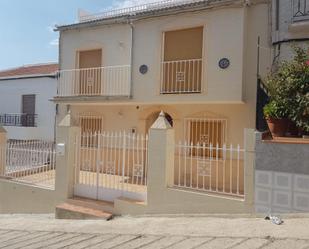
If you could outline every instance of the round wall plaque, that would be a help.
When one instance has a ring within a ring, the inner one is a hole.
[[[225,69],[229,67],[230,65],[230,60],[227,58],[224,58],[220,59],[219,63],[219,67],[222,69]]]
[[[148,66],[146,65],[141,65],[139,69],[139,72],[142,74],[146,74],[148,71]]]

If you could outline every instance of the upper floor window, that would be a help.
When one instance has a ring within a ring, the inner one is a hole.
[[[164,51],[162,65],[161,93],[165,94],[172,93],[201,93],[202,73],[203,38],[203,27],[196,27],[194,28],[170,31],[164,33]]]
[[[297,21],[309,20],[309,0],[291,0],[292,2],[293,20],[294,22]]]
[[[102,49],[95,49],[97,50],[79,51],[78,54],[78,69],[77,73],[78,75],[77,79],[79,87],[77,88],[78,94],[87,95],[101,95],[101,87],[102,67],[101,69],[102,61]]]
[[[57,91],[59,97],[86,96],[115,96],[119,97],[123,96],[127,97],[131,95],[131,65],[115,65],[103,66],[104,49],[94,49],[90,50],[77,51],[76,58],[75,69],[60,70],[58,77],[58,87]],[[105,63],[109,64],[109,61],[105,59]]]

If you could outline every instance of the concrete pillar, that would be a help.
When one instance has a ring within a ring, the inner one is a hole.
[[[6,160],[6,153],[7,137],[7,133],[5,129],[1,126],[0,127],[0,176],[3,176],[5,174]]]
[[[56,182],[55,189],[57,194],[61,200],[65,200],[72,197],[74,188],[75,172],[75,167],[74,163],[75,161],[75,142],[76,138],[80,133],[80,128],[72,126],[72,122],[71,115],[67,114],[59,124],[57,128],[56,143],[57,148],[56,165]],[[61,153],[61,147],[64,148],[64,154]]]
[[[160,200],[160,196],[163,190],[164,190],[168,187],[173,185],[174,181],[174,131],[173,129],[165,117],[165,113],[161,112],[158,118],[152,126],[149,133],[149,142],[148,146],[149,156],[147,198],[149,205]]]
[[[245,152],[244,157],[244,187],[245,201],[247,205],[251,208],[252,212],[254,211],[254,202],[255,196],[254,196],[255,174],[255,149],[256,137],[255,130],[253,129],[245,129],[244,134],[244,146]]]

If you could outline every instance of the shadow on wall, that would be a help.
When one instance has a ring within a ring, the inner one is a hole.
[[[309,144],[288,144],[263,142],[261,139],[261,133],[257,133],[256,146],[256,160],[255,183],[255,205],[257,213],[300,213],[309,212]]]

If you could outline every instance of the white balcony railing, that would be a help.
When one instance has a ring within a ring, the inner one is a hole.
[[[123,65],[121,66],[113,66],[93,68],[79,69],[67,70],[63,70],[59,72],[58,87],[58,97],[83,96],[130,96],[131,80],[131,65]]]
[[[193,59],[189,60],[169,61],[162,62],[162,66],[161,73],[162,71],[161,80],[161,94],[186,93],[200,93],[202,84],[202,59]]]

